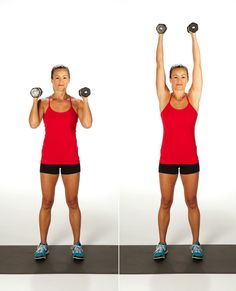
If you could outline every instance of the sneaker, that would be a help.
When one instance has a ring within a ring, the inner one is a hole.
[[[84,258],[84,253],[81,245],[80,242],[77,243],[72,246],[72,251],[73,259],[78,259],[83,260]]]
[[[48,245],[46,244],[40,243],[38,247],[37,248],[36,253],[35,251],[34,258],[37,260],[46,259],[48,254],[49,254],[49,252]]]
[[[191,251],[192,253],[192,257],[193,259],[197,259],[199,260],[203,259],[203,252],[199,242],[197,242],[193,244],[192,247]]]
[[[165,259],[166,255],[168,252],[168,248],[167,244],[161,243],[161,242],[157,245],[156,249],[153,254],[153,258],[154,260],[159,259]]]

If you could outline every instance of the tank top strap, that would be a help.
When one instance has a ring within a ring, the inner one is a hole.
[[[186,98],[188,102],[189,105],[190,103],[189,98],[189,94],[186,93]]]
[[[50,107],[51,104],[51,98],[53,97],[49,96],[48,98],[49,104],[48,102],[49,106],[50,108],[51,106]]]

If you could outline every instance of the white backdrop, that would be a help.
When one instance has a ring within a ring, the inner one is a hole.
[[[43,87],[44,97],[51,95],[50,70],[53,65],[63,63],[71,69],[71,81],[68,93],[75,97],[80,86],[89,86],[92,91],[90,103],[94,119],[93,127],[88,130],[78,126],[77,132],[82,168],[79,197],[83,216],[82,229],[82,242],[88,244],[117,244],[119,234],[120,244],[153,244],[157,242],[156,218],[160,195],[158,180],[158,164],[162,133],[162,128],[155,88],[155,55],[157,39],[155,28],[158,23],[166,23],[168,27],[165,37],[165,64],[167,73],[171,64],[182,63],[192,69],[191,39],[185,28],[192,20],[199,24],[198,40],[201,48],[204,84],[196,135],[201,168],[199,191],[199,202],[202,213],[201,243],[236,243],[234,228],[236,217],[234,206],[236,201],[235,170],[235,118],[234,73],[235,69],[234,14],[234,1],[226,0],[223,5],[221,1],[199,3],[185,0],[176,1],[94,0],[80,1],[10,0],[0,2],[1,45],[0,49],[1,111],[0,118],[1,128],[0,161],[0,244],[35,244],[39,242],[38,225],[38,213],[41,197],[39,178],[39,165],[44,132],[43,124],[37,129],[31,129],[28,124],[28,117],[32,102],[29,92],[33,86]],[[67,216],[68,212],[64,199],[63,187],[60,180],[57,187],[52,222],[49,234],[49,243],[60,244],[71,243],[72,237]],[[168,238],[168,243],[191,243],[191,238],[181,184],[177,183]]]

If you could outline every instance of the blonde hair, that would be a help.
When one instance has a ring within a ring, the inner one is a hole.
[[[171,78],[172,73],[174,69],[176,69],[180,68],[185,69],[187,74],[187,78],[189,79],[189,75],[187,67],[181,64],[176,64],[178,65],[173,65],[170,69],[169,78]]]
[[[57,65],[53,67],[51,71],[51,79],[53,79],[54,72],[59,69],[63,69],[67,71],[68,72],[69,80],[70,78],[70,73],[69,68],[63,65]]]

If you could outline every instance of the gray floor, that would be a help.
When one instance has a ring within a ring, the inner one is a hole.
[[[35,261],[33,255],[37,246],[0,246],[0,256],[1,260],[0,267],[0,274],[56,274],[60,273],[69,274],[73,274],[77,273],[84,274],[118,274],[118,246],[103,246],[99,245],[97,246],[83,246],[86,258],[83,260],[73,260],[70,246],[50,246],[49,250],[50,250],[47,260],[39,261]]]
[[[169,245],[169,252],[165,260],[152,260],[152,254],[155,249],[155,246],[128,246],[121,246],[120,251],[120,274],[178,274],[182,273],[187,274],[193,273],[194,274],[222,274],[227,273],[236,274],[236,245],[203,245],[204,255],[204,259],[201,261],[192,260],[191,255],[190,245]]]
[[[203,245],[204,253],[204,259],[201,261],[192,260],[189,245],[170,245],[168,254],[165,260],[157,261],[152,259],[152,254],[156,246],[149,245],[143,246],[129,246],[120,246],[120,274],[126,275],[157,274],[236,274],[236,245]],[[0,246],[0,255],[1,259],[0,268],[0,274],[118,274],[118,246],[84,246],[86,257],[84,261],[76,261],[72,259],[70,246],[59,246],[50,246],[50,253],[47,260],[39,261],[35,261],[33,257],[36,246]]]

